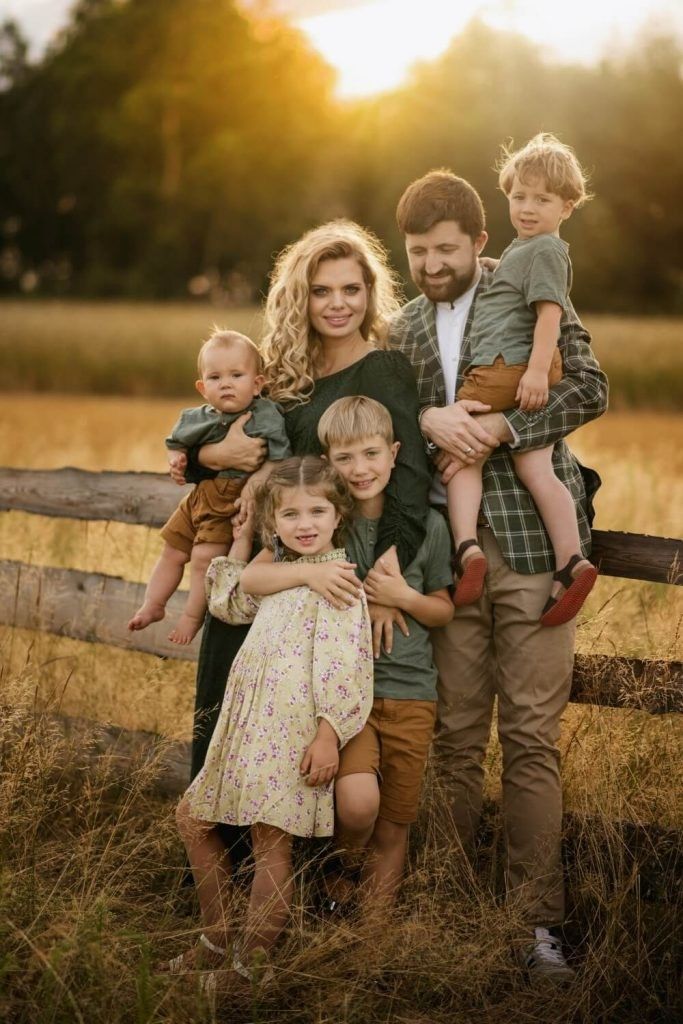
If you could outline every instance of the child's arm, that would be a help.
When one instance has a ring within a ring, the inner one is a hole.
[[[531,412],[542,408],[547,404],[549,396],[548,378],[554,353],[558,345],[560,334],[560,323],[562,315],[562,307],[553,301],[536,301],[535,306],[537,315],[532,348],[527,368],[520,381],[516,395],[520,409]]]
[[[355,563],[339,561],[317,563],[273,562],[273,553],[268,550],[262,550],[245,569],[241,578],[241,587],[247,593],[262,596],[305,585],[319,594],[335,607],[343,607],[355,603],[363,586],[354,573]]]
[[[416,621],[429,628],[444,625],[453,619],[454,608],[446,589],[442,588],[427,594],[422,594],[409,586],[401,574],[389,562],[379,559],[379,568],[373,568],[366,577],[364,586],[368,599],[377,604],[397,608],[410,614]]]
[[[315,738],[308,746],[300,765],[300,772],[306,784],[312,787],[329,783],[337,773],[339,762],[339,738],[335,730],[328,720],[320,717]]]

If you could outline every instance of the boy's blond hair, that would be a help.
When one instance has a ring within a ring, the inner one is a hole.
[[[257,374],[263,374],[263,362],[261,354],[256,344],[247,336],[235,331],[214,327],[211,335],[203,342],[198,353],[197,368],[199,375],[203,376],[203,362],[206,351],[212,347],[228,348],[237,345],[242,345],[247,348],[254,361],[254,366]]]
[[[390,413],[385,406],[375,400],[365,396],[351,396],[339,399],[330,405],[320,419],[318,425],[318,437],[324,451],[328,452],[332,446],[346,444],[378,435],[390,445],[394,442],[393,424]]]
[[[525,184],[538,178],[544,179],[547,191],[559,196],[566,201],[571,201],[577,209],[592,197],[587,190],[587,174],[581,167],[573,150],[549,133],[539,133],[520,149],[515,152],[510,146],[502,145],[501,156],[496,168],[499,173],[499,186],[506,196],[511,193],[515,175]]]

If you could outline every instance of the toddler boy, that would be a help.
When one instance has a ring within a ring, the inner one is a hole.
[[[179,644],[189,644],[202,624],[206,608],[204,579],[210,560],[225,553],[232,541],[231,518],[236,512],[235,504],[249,475],[237,469],[220,471],[215,478],[195,481],[196,486],[180,503],[161,531],[165,544],[148,583],[143,604],[127,625],[130,630],[139,630],[164,617],[166,604],[181,582],[186,562],[190,561],[191,572],[189,593],[182,615],[168,639]],[[247,411],[252,415],[244,426],[244,433],[265,439],[268,443],[267,460],[252,478],[265,479],[274,462],[290,457],[291,451],[279,405],[259,396],[264,380],[260,353],[251,339],[237,332],[217,329],[201,347],[198,358],[199,379],[194,384],[207,404],[184,410],[165,443],[170,450],[185,453],[188,449],[223,440],[233,422]]]
[[[492,412],[501,412],[516,406],[531,413],[543,409],[549,402],[549,388],[562,378],[562,362],[558,347],[560,322],[567,305],[572,276],[567,244],[558,237],[561,225],[587,198],[584,174],[572,150],[550,134],[539,134],[516,153],[505,150],[498,183],[508,199],[511,222],[518,236],[504,251],[490,287],[477,300],[471,335],[472,360],[456,399],[473,399],[488,404]],[[575,616],[598,578],[596,568],[582,555],[574,499],[554,472],[552,444],[539,449],[511,453],[516,473],[532,497],[552,542],[556,564],[553,587],[540,619],[544,627],[564,624]],[[448,506],[455,546],[455,606],[472,604],[481,598],[488,564],[477,540],[477,520],[482,498],[482,460],[456,472],[448,485]]]
[[[373,569],[375,544],[387,486],[400,444],[394,440],[391,416],[384,406],[370,398],[355,395],[335,401],[321,417],[317,432],[327,458],[345,480],[356,503],[356,515],[345,545],[350,558],[355,563],[370,602],[402,610],[408,627],[407,636],[396,629],[391,653],[376,646],[374,668],[374,704],[366,726],[341,750],[339,769],[334,783],[339,845],[349,854],[365,852],[361,877],[370,896],[391,904],[402,878],[410,826],[417,816],[422,780],[436,716],[436,675],[428,629],[449,623],[454,611],[447,589],[451,582],[449,533],[443,517],[431,509],[428,514],[426,538],[402,576],[392,548]]]

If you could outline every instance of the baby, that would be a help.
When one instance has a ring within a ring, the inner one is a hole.
[[[210,560],[225,555],[232,541],[231,517],[236,513],[236,502],[247,479],[247,473],[236,469],[219,471],[215,478],[195,481],[196,486],[180,503],[161,531],[165,544],[148,583],[143,604],[127,625],[130,630],[139,630],[164,617],[166,604],[182,580],[185,564],[190,561],[191,573],[189,594],[182,615],[168,638],[177,644],[189,644],[201,627],[206,609],[204,579]],[[272,401],[259,397],[264,383],[261,357],[257,347],[248,337],[233,331],[217,330],[202,345],[199,353],[197,389],[208,404],[183,410],[166,443],[169,449],[180,452],[223,440],[233,422],[247,411],[252,415],[243,427],[246,434],[265,439],[268,444],[267,460],[258,471],[259,480],[268,476],[274,462],[291,457],[291,452],[280,407]]]

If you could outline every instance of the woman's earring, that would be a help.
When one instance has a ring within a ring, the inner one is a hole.
[[[274,560],[277,562],[283,561],[284,557],[284,547],[278,533],[273,533],[272,538],[272,544],[274,556]]]

